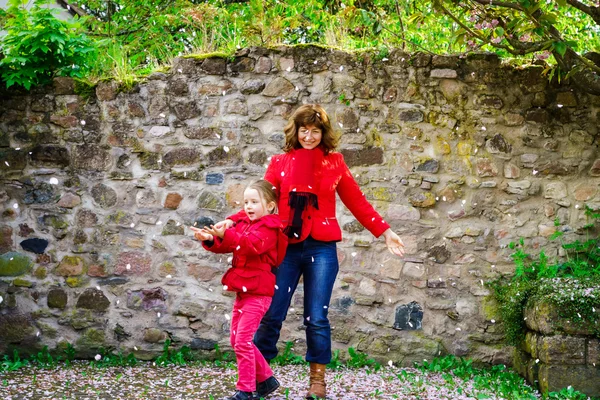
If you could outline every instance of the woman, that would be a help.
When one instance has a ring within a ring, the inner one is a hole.
[[[306,399],[326,398],[325,367],[331,360],[331,330],[327,315],[334,282],[339,268],[335,243],[342,239],[340,227],[336,218],[336,192],[358,221],[376,237],[383,235],[388,249],[394,254],[400,256],[404,255],[404,244],[398,236],[366,200],[340,153],[334,152],[337,142],[329,117],[321,106],[308,104],[297,108],[284,129],[286,140],[283,154],[273,156],[264,178],[273,184],[279,196],[278,207],[284,230],[290,239],[285,259],[276,272],[276,289],[271,306],[262,320],[254,339],[256,345],[267,360],[273,359],[277,354],[277,344],[282,324],[285,318],[300,277],[304,276],[304,323],[306,327],[307,347],[306,359],[310,364],[310,386]],[[270,381],[258,384],[258,394],[264,396],[279,387],[277,382]],[[237,214],[218,224],[230,226],[241,216]]]

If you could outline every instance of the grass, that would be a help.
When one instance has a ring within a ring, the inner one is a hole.
[[[139,394],[159,393],[169,397],[177,394],[198,395],[197,391],[203,387],[210,391],[200,392],[204,396],[221,396],[231,391],[237,378],[234,357],[231,353],[222,351],[216,346],[213,360],[197,360],[186,346],[176,349],[172,348],[170,341],[165,341],[162,354],[153,362],[138,361],[134,356],[103,350],[92,361],[72,360],[76,350],[68,344],[61,355],[52,355],[46,347],[26,361],[15,351],[10,358],[7,354],[0,364],[0,395],[5,399],[18,392],[20,383],[25,386],[44,387],[52,386],[56,392],[82,395],[92,393],[118,396],[113,391],[120,391],[120,395],[133,396],[128,390],[132,387],[137,388]],[[544,396],[530,386],[516,373],[503,365],[481,368],[474,367],[472,361],[450,355],[417,364],[412,368],[398,368],[390,361],[385,367],[361,352],[349,347],[347,362],[341,362],[339,351],[335,352],[332,361],[328,366],[328,381],[333,391],[344,398],[350,394],[362,393],[369,398],[393,399],[416,398],[426,399],[442,398],[511,399],[520,400],[545,398],[552,399],[585,400],[586,396],[570,387]],[[288,398],[301,392],[307,378],[306,363],[303,358],[293,352],[293,342],[287,342],[282,352],[272,363],[274,371],[284,382],[281,392]],[[70,377],[67,379],[57,379],[56,374]],[[126,382],[130,382],[129,389],[124,386]],[[190,389],[190,380],[195,382]],[[354,382],[365,382],[357,386]],[[111,388],[110,381],[117,387]]]

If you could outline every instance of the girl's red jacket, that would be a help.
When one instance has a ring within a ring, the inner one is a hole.
[[[275,275],[271,272],[271,267],[277,267],[283,260],[287,246],[287,237],[283,234],[281,221],[278,214],[268,214],[255,221],[250,221],[246,214],[242,211],[234,225],[225,231],[223,239],[214,236],[214,241],[203,241],[202,244],[205,249],[215,253],[233,253],[232,267],[227,271],[222,280],[223,285],[227,286],[226,290],[258,295],[273,296],[275,285]]]
[[[322,177],[317,194],[319,209],[309,208],[308,212],[304,212],[302,231],[299,238],[290,238],[289,243],[295,243],[305,240],[309,235],[319,241],[340,241],[342,237],[341,229],[336,216],[336,191],[342,201],[359,222],[377,238],[390,227],[368,201],[353,177],[341,153],[333,152],[325,156],[322,167]],[[284,226],[288,225],[289,209],[289,192],[294,189],[289,179],[293,162],[295,150],[289,152],[273,156],[266,172],[264,178],[273,184],[279,197],[278,204],[278,211]],[[236,221],[243,217],[243,213],[238,213],[227,218]]]

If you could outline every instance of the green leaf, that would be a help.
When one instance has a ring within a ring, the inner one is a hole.
[[[557,52],[560,56],[564,56],[566,52],[567,48],[567,45],[563,42],[554,42],[552,48],[553,46],[553,50]]]

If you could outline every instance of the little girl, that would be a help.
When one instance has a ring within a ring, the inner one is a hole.
[[[267,396],[279,387],[279,383],[274,377],[271,368],[253,342],[253,338],[261,320],[270,306],[275,288],[275,275],[271,272],[271,267],[277,267],[283,260],[287,246],[287,237],[282,232],[282,224],[276,212],[277,198],[271,183],[265,180],[259,180],[249,185],[244,192],[244,207],[245,215],[230,228],[212,226],[199,229],[191,227],[195,238],[201,241],[204,248],[215,253],[233,253],[232,267],[226,272],[222,279],[223,289],[237,292],[232,311],[230,341],[236,355],[238,371],[237,392],[227,400],[258,400]]]

